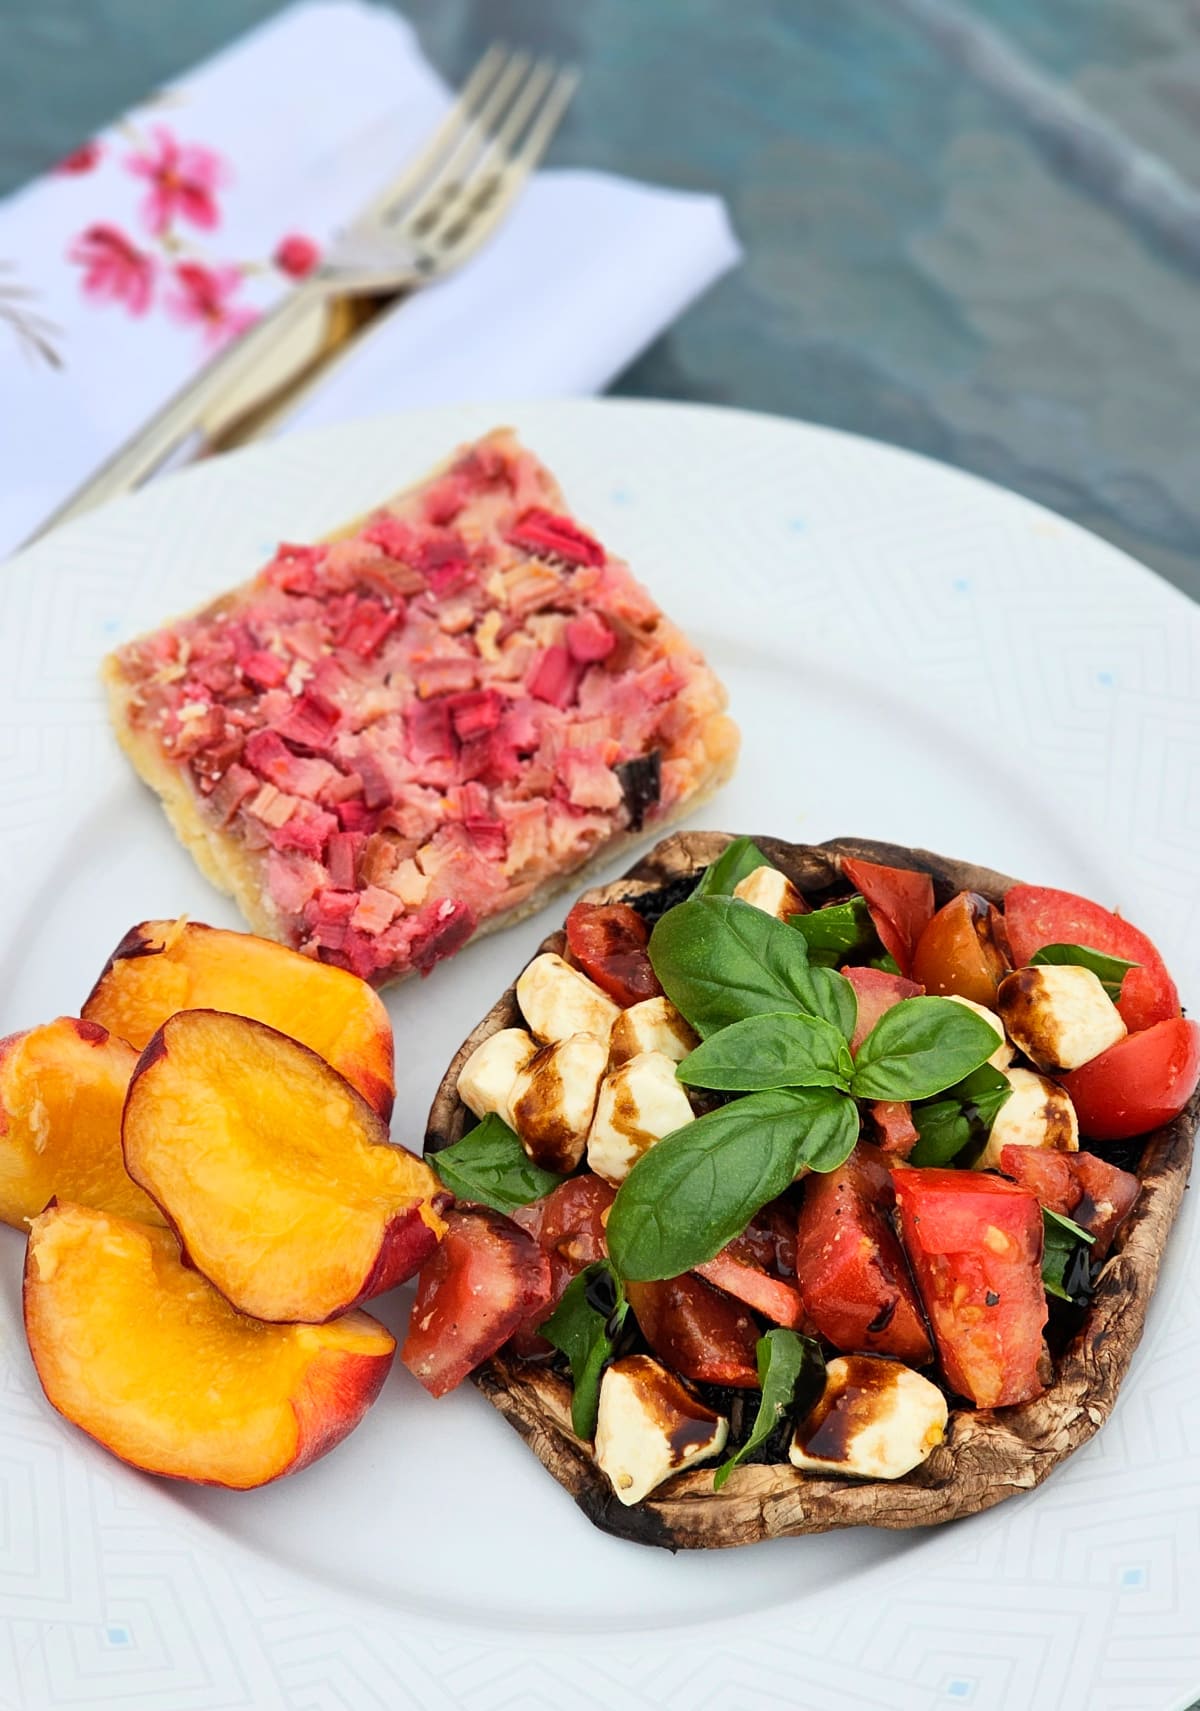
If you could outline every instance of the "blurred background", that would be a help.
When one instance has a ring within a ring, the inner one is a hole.
[[[402,0],[432,63],[457,83],[491,39],[527,44],[577,63],[585,75],[549,160],[724,195],[746,258],[617,379],[617,393],[699,400],[797,416],[908,446],[1023,492],[1115,542],[1194,595],[1200,594],[1200,319],[1200,0],[681,0]],[[280,8],[273,0],[208,0],[196,7],[144,0],[0,0],[0,193],[45,170],[117,113]]]

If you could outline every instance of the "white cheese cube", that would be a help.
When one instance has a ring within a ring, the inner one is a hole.
[[[734,887],[733,896],[783,921],[792,915],[806,912],[806,906],[800,894],[790,880],[778,870],[765,866],[754,870]]]
[[[612,1363],[604,1373],[600,1389],[595,1445],[596,1462],[608,1478],[618,1499],[627,1506],[641,1501],[670,1475],[721,1452],[728,1438],[728,1421],[702,1404],[671,1372],[647,1355],[632,1355]]]
[[[518,1075],[527,1065],[538,1047],[526,1029],[510,1028],[498,1031],[480,1044],[470,1056],[459,1073],[456,1090],[464,1103],[479,1119],[494,1112],[512,1127],[510,1095]]]
[[[604,1076],[587,1142],[588,1167],[596,1174],[614,1186],[621,1184],[639,1158],[660,1139],[693,1120],[694,1116],[686,1092],[675,1076],[675,1061],[663,1053],[653,1051],[641,1053]]]
[[[1020,968],[1001,983],[997,997],[997,1007],[1011,1039],[1039,1068],[1052,1072],[1075,1070],[1126,1036],[1127,1027],[1098,977],[1089,969],[1064,964]]]
[[[1001,1071],[1005,1070],[1013,1058],[1014,1050],[1006,1035],[1002,1021],[992,1010],[970,999],[954,994],[946,994],[948,1000],[969,1009],[990,1025],[998,1036],[999,1044],[996,1050],[986,1061],[992,1066]]]
[[[804,1470],[877,1479],[898,1479],[924,1460],[943,1439],[948,1419],[946,1398],[934,1383],[899,1362],[864,1355],[835,1358],[828,1363],[825,1390],[815,1409],[796,1429],[788,1452],[791,1463]]]
[[[987,1144],[975,1165],[976,1169],[1000,1169],[1000,1151],[1006,1145],[1018,1145],[1049,1150],[1078,1151],[1078,1120],[1072,1103],[1065,1090],[1045,1076],[1018,1067],[1005,1072],[1013,1090],[994,1121]]]
[[[664,996],[658,996],[638,1003],[622,1011],[614,1025],[610,1039],[610,1062],[614,1067],[644,1052],[657,1052],[678,1063],[699,1045],[699,1039],[669,999]]]
[[[607,1041],[582,1032],[540,1048],[518,1074],[509,1095],[513,1125],[528,1156],[542,1168],[565,1174],[575,1169],[582,1157],[608,1055]]]
[[[584,974],[555,953],[547,952],[536,956],[519,977],[516,988],[518,1002],[531,1032],[543,1043],[557,1042],[579,1033],[591,1034],[607,1043],[620,1012],[619,1006]]]

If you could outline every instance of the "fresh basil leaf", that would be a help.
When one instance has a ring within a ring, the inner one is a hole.
[[[756,1344],[756,1360],[761,1391],[759,1408],[749,1437],[714,1473],[713,1491],[721,1490],[732,1471],[768,1439],[786,1413],[794,1408],[798,1415],[811,1411],[825,1385],[825,1361],[819,1346],[813,1339],[787,1329],[777,1328],[767,1332]]]
[[[852,1099],[832,1088],[811,1088],[753,1093],[712,1111],[657,1142],[636,1163],[618,1191],[605,1228],[610,1256],[620,1276],[640,1280],[669,1279],[713,1258],[767,1202],[782,1193],[804,1166],[824,1172],[837,1168],[851,1152],[859,1133],[859,1115]]]
[[[572,1428],[577,1437],[589,1442],[595,1434],[601,1378],[629,1308],[621,1283],[608,1260],[600,1260],[586,1267],[568,1285],[552,1315],[539,1328],[540,1334],[569,1358],[573,1379]]]
[[[694,897],[667,911],[653,928],[649,943],[650,960],[664,991],[702,1038],[748,1016],[791,1009],[813,1014],[815,1000],[804,944],[783,922],[735,898],[716,896]]]
[[[859,1048],[851,1090],[855,1097],[876,1100],[912,1100],[928,1098],[951,1086],[984,1063],[997,1047],[996,1031],[988,1022],[962,1005],[941,997],[917,997],[902,1000],[885,1013]]]
[[[1090,947],[1072,944],[1050,944],[1039,949],[1030,960],[1032,965],[1063,965],[1084,967],[1097,975],[1110,999],[1115,1003],[1119,998],[1126,973],[1140,964],[1103,953]]]
[[[949,1089],[939,1099],[912,1105],[912,1119],[920,1137],[909,1156],[909,1162],[920,1167],[949,1165],[970,1143],[986,1139],[998,1113],[1013,1092],[1011,1081],[990,1064],[986,1063]]]
[[[1044,1246],[1042,1264],[1043,1285],[1047,1293],[1069,1302],[1077,1300],[1090,1293],[1091,1278],[1087,1250],[1096,1238],[1068,1218],[1043,1207]]]
[[[506,1214],[545,1195],[565,1179],[536,1166],[529,1160],[516,1133],[492,1112],[458,1142],[439,1153],[429,1155],[428,1160],[448,1189],[459,1199],[485,1205]]]
[[[750,1092],[783,1088],[829,1086],[847,1090],[854,1067],[846,1039],[838,1029],[819,1017],[801,1015],[793,1011],[757,1015],[727,1026],[690,1053],[677,1067],[677,1078],[688,1085],[717,1090]]]
[[[804,938],[808,947],[810,963],[816,966],[838,966],[852,954],[871,949],[878,951],[881,947],[865,901],[861,896],[854,896],[842,903],[828,906],[809,913],[790,917],[788,925]]]
[[[708,895],[731,895],[738,883],[760,867],[772,865],[750,838],[740,837],[733,840],[716,860],[706,868],[692,894],[693,898]]]

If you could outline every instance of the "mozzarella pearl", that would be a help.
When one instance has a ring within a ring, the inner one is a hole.
[[[699,1044],[699,1040],[675,1006],[663,995],[637,1003],[621,1012],[613,1028],[610,1040],[610,1062],[614,1067],[644,1052],[656,1052],[669,1058],[674,1062],[680,1062]]]
[[[897,1479],[921,1463],[943,1439],[948,1419],[947,1401],[935,1384],[901,1363],[863,1354],[836,1358],[828,1362],[825,1391],[813,1412],[795,1429],[788,1457],[796,1467],[815,1472],[841,1474],[876,1479]]]
[[[595,1445],[595,1461],[608,1478],[619,1501],[627,1506],[639,1502],[672,1474],[721,1452],[728,1437],[728,1421],[707,1408],[671,1372],[647,1355],[632,1355],[612,1363],[604,1373],[600,1390]]]
[[[1126,1036],[1126,1025],[1098,977],[1090,969],[1062,964],[1021,968],[1001,982],[996,1003],[1011,1039],[1039,1068],[1053,1072],[1075,1070]]]
[[[540,1048],[516,1077],[510,1096],[512,1123],[528,1156],[543,1169],[566,1174],[576,1168],[582,1158],[608,1056],[607,1041],[582,1033]]]
[[[614,1186],[621,1184],[639,1158],[660,1139],[694,1120],[692,1109],[685,1090],[676,1078],[674,1059],[654,1051],[639,1054],[603,1077],[587,1142],[588,1168]]]
[[[1005,1070],[1013,1058],[1014,1050],[1006,1035],[1004,1026],[1001,1020],[991,1009],[972,1000],[955,994],[946,994],[948,1000],[969,1009],[990,1025],[997,1035],[1000,1043],[987,1062],[1000,1071]]]
[[[1078,1151],[1078,1122],[1073,1105],[1066,1091],[1046,1077],[1031,1071],[1015,1068],[1007,1071],[1006,1076],[1013,1090],[994,1121],[987,1144],[975,1165],[976,1169],[1000,1169],[1000,1152],[1005,1145],[1017,1145],[1047,1150]]]
[[[525,1029],[510,1028],[498,1031],[480,1044],[470,1056],[459,1073],[457,1091],[464,1104],[479,1118],[494,1112],[512,1127],[510,1095],[517,1077],[537,1051],[536,1043]]]
[[[579,1033],[590,1034],[607,1043],[620,1012],[619,1007],[590,979],[555,953],[547,952],[536,956],[523,972],[515,986],[518,1002],[531,1032],[543,1043],[557,1042]]]
[[[783,921],[792,915],[806,912],[806,906],[800,894],[790,880],[778,870],[765,866],[754,870],[735,886],[733,896]]]

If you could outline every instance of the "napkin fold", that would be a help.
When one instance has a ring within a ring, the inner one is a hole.
[[[361,0],[304,0],[245,36],[83,146],[49,174],[0,202],[0,558],[12,550],[222,346],[290,289],[347,220],[416,153],[453,98],[425,60],[409,23]],[[391,310],[302,402],[280,431],[431,403],[578,394],[599,390],[740,256],[721,200],[637,184],[600,173],[561,169],[537,174],[496,235],[462,271]]]

